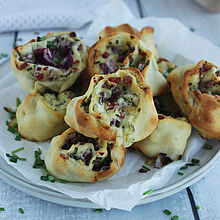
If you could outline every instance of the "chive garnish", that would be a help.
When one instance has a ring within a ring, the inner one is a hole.
[[[176,215],[172,217],[171,220],[178,220],[180,218],[178,217],[180,216]]]
[[[169,215],[173,214],[172,213],[172,212],[166,209],[163,210],[164,214]]]
[[[34,32],[35,35],[39,35],[39,32]]]
[[[55,177],[50,174],[46,168],[44,160],[42,160],[40,156],[41,154],[41,150],[39,147],[37,151],[34,151],[35,159],[34,164],[32,166],[33,168],[38,169],[40,168],[44,174],[45,175],[43,175],[39,178],[43,181],[47,181],[52,182],[52,183],[56,181]]]
[[[195,166],[195,164],[193,163],[188,163],[185,165],[190,166]]]
[[[10,162],[17,163],[17,158],[15,157],[11,157],[9,160]]]
[[[178,172],[178,175],[182,175],[181,176],[185,174],[181,172]]]
[[[0,59],[8,57],[8,54],[0,52]]]
[[[4,207],[0,207],[0,211],[5,211]]]
[[[45,169],[47,168],[45,168],[42,166],[40,167],[44,174],[48,176],[49,174],[47,170]]]
[[[22,214],[24,214],[24,210],[21,208],[19,208],[19,212]]]
[[[201,208],[200,205],[197,205],[196,208],[198,210]]]
[[[39,41],[43,41],[46,40],[46,36],[44,36],[40,38]]]
[[[44,181],[47,181],[48,180],[48,176],[41,176],[40,179]]]
[[[16,154],[14,154],[20,151],[25,149],[23,148],[25,147],[20,147],[22,148],[19,148],[11,152],[11,154],[6,153],[6,156],[10,158],[9,161],[15,163],[17,163],[17,160],[26,161],[26,158],[21,158]]]
[[[53,183],[54,181],[55,183],[55,177],[54,177],[51,175],[48,176],[48,181]]]
[[[18,157],[18,160],[24,161],[28,160],[26,158],[22,158]]]
[[[213,148],[213,146],[209,144],[206,144],[202,147],[207,150],[212,150]]]
[[[24,39],[21,38],[17,38],[17,41],[22,41]]]
[[[10,132],[15,134],[17,132],[14,128],[10,127],[8,127],[8,131],[10,131]]]
[[[199,164],[200,160],[194,158],[190,161],[195,164]]]
[[[21,103],[20,99],[17,97],[16,98],[16,106],[18,107]]]
[[[150,168],[149,168],[144,165],[142,166],[145,170],[150,171]]]
[[[23,148],[25,147],[20,147],[22,148],[19,148],[11,152],[13,154],[18,152],[25,149]]]
[[[104,210],[100,209],[95,209],[96,214],[97,213],[100,213]]]
[[[188,166],[186,164],[184,167],[183,165],[180,169],[180,170],[184,170],[188,168]]]
[[[142,194],[145,195],[153,193],[153,190],[149,190],[145,192]]]
[[[57,57],[53,57],[53,61],[57,64],[59,64],[60,61]]]
[[[15,139],[16,141],[20,141],[21,139],[21,135],[19,134],[17,135],[16,135]]]
[[[60,183],[66,184],[68,182],[65,180],[59,180],[59,184]]]

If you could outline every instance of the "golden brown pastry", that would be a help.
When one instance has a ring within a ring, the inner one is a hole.
[[[166,80],[163,76],[158,70],[157,62],[152,53],[145,45],[147,41],[149,33],[149,27],[144,28],[141,33],[137,33],[138,31],[131,27],[127,31],[123,29],[124,27],[119,26],[114,28],[110,27],[105,28],[101,33],[99,39],[90,49],[88,55],[88,71],[91,76],[98,74],[106,74],[113,73],[120,69],[132,67],[138,68],[141,72],[146,82],[151,88],[154,96],[160,95],[168,90],[169,88]],[[151,31],[150,35],[153,33]],[[141,35],[143,38],[142,40]]]
[[[58,136],[53,138],[50,146],[46,154],[45,158],[45,162],[47,170],[54,176],[59,179],[65,180],[73,182],[95,182],[103,180],[108,178],[112,176],[117,173],[123,164],[125,159],[126,154],[126,150],[121,146],[115,147],[114,144],[111,144],[104,140],[95,138],[89,138],[75,131],[71,128],[65,131],[65,132]]]
[[[158,115],[159,120],[158,124],[156,128],[150,136],[139,142],[133,144],[132,147],[138,150],[148,157],[151,158],[156,158],[160,153],[164,154],[172,160],[177,160],[183,155],[187,142],[188,139],[191,133],[191,126],[189,123],[185,122],[183,118],[173,118],[169,116],[165,116],[160,114],[161,115]]]
[[[64,117],[66,109],[67,103],[75,96],[73,92],[69,91],[64,92],[59,94],[50,93],[40,94],[38,93],[35,95],[28,94],[24,100],[19,106],[17,110],[16,115],[18,126],[18,130],[22,136],[26,139],[33,141],[43,141],[51,138],[63,132],[68,126],[64,121]]]
[[[151,51],[156,59],[158,59],[158,53],[154,40],[154,30],[153,28],[149,26],[142,28],[141,32],[138,31],[138,30],[131,26],[127,24],[123,24],[115,27],[108,26],[103,29],[98,35],[98,38],[104,38],[111,35],[122,32],[128,33],[135,36],[140,40],[141,40],[145,48]]]
[[[120,145],[123,144],[126,148],[136,141],[139,141],[147,137],[155,129],[158,120],[152,97],[152,93],[150,87],[145,83],[142,74],[135,68],[128,68],[130,69],[118,70],[116,73],[107,75],[96,75],[92,77],[88,91],[82,96],[75,98],[68,103],[65,119],[66,123],[76,131],[85,135],[86,136],[94,138],[98,137],[110,141],[116,141],[116,145]]]
[[[182,111],[187,117],[190,123],[199,130],[199,132],[203,137],[208,138],[213,138],[220,139],[220,67],[213,64],[204,60],[202,60],[195,65],[188,65],[180,67],[174,70],[169,74],[168,79],[171,85],[171,89],[173,96],[175,100],[178,104]]]
[[[34,95],[38,92],[43,92],[46,88],[56,92],[62,92],[70,87],[76,80],[80,73],[84,70],[86,66],[87,56],[87,48],[80,39],[76,36],[74,32],[59,32],[55,33],[50,33],[40,38],[34,39],[22,46],[17,46],[13,49],[11,57],[11,65],[15,75],[26,91]]]

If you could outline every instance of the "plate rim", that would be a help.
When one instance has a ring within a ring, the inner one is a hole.
[[[104,208],[98,205],[97,205],[91,201],[86,201],[82,199],[75,199],[70,197],[66,195],[43,186],[35,185],[34,183],[23,180],[18,177],[13,175],[14,174],[9,173],[2,168],[0,168],[1,179],[5,182],[19,190],[32,196],[46,201],[58,204],[63,205],[74,207],[87,208]],[[219,148],[207,163],[206,163],[200,168],[185,178],[181,179],[181,180],[167,186],[165,186],[159,189],[154,191],[152,194],[148,195],[140,200],[136,206],[145,204],[159,200],[165,198],[174,194],[188,187],[198,181],[209,172],[212,167],[217,163],[220,158],[220,150]],[[0,159],[4,160],[1,156]],[[7,166],[11,166],[8,163]]]

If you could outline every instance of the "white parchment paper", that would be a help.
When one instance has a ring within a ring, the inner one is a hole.
[[[40,147],[44,156],[49,146],[50,141],[44,142],[32,142],[24,140],[20,141],[14,141],[14,135],[7,131],[7,127],[4,122],[8,119],[8,114],[3,109],[4,106],[15,107],[15,97],[19,97],[23,100],[26,95],[26,93],[14,77],[12,72],[5,73],[5,77],[0,81],[0,96],[2,97],[0,103],[0,154],[8,163],[16,168],[22,175],[35,184],[42,185],[63,193],[73,198],[86,198],[106,209],[116,208],[126,210],[131,210],[143,197],[144,192],[151,189],[155,190],[165,186],[178,171],[177,171],[186,161],[190,161],[194,154],[201,148],[205,141],[199,137],[195,130],[189,139],[183,160],[174,162],[159,170],[152,168],[150,172],[144,173],[137,172],[145,162],[147,158],[136,152],[128,152],[124,165],[118,173],[112,177],[104,181],[95,184],[87,183],[67,183],[67,184],[44,182],[39,179],[42,174],[41,170],[32,168],[34,160],[34,150]],[[124,23],[128,23],[140,30],[143,27],[149,25],[155,28],[155,39],[159,52],[160,56],[171,60],[177,65],[197,62],[201,59],[206,59],[214,63],[220,64],[220,49],[207,40],[200,37],[190,31],[181,23],[177,20],[170,18],[155,18],[151,17],[142,19],[136,19],[131,13],[123,2],[115,0],[109,2],[109,6],[104,16],[96,18],[83,40],[89,45],[95,42],[97,34],[101,29],[108,25],[116,25]],[[20,157],[26,157],[28,161],[19,161],[15,164],[11,163],[5,155],[22,146],[26,149],[18,153]]]

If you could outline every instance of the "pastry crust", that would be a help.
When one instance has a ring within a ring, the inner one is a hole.
[[[67,104],[75,95],[71,92],[63,92],[56,97],[53,95],[47,93],[43,95],[41,95],[38,93],[35,95],[28,94],[24,100],[19,106],[17,110],[16,115],[18,126],[18,130],[22,136],[26,139],[33,141],[43,141],[51,138],[63,132],[68,127],[64,120],[65,110]]]
[[[175,65],[170,61],[164,58],[160,57],[157,61],[158,69],[161,74],[167,79],[168,76],[170,72],[176,68],[176,65]]]
[[[83,134],[86,136],[94,138],[98,137],[110,141],[116,141],[116,145],[120,145],[123,144],[126,148],[135,142],[143,139],[150,135],[155,128],[158,122],[157,113],[153,102],[151,89],[144,81],[144,80],[137,68],[129,68],[128,69],[120,70],[113,74],[105,75],[102,76],[98,75],[93,76],[88,90],[85,95],[75,98],[68,103],[65,119],[67,124],[78,132]]]
[[[18,80],[26,91],[34,95],[38,92],[44,92],[45,89],[49,89],[56,92],[62,92],[69,88],[76,80],[80,73],[84,70],[86,66],[87,56],[87,48],[80,39],[76,36],[74,32],[59,32],[55,33],[49,33],[45,36],[41,38],[39,37],[30,41],[26,44],[22,46],[18,46],[14,47],[11,56],[11,65],[15,75]]]
[[[148,157],[151,158],[155,158],[160,154],[162,153],[167,155],[172,161],[177,160],[183,155],[187,142],[188,139],[191,133],[191,125],[188,123],[183,120],[185,119],[176,119],[169,116],[159,115],[158,114],[159,121],[157,127],[150,136],[149,136],[145,139],[139,142],[133,144],[132,147],[138,150]]]
[[[213,64],[204,60],[202,60],[195,65],[188,65],[180,67],[172,71],[168,77],[168,81],[170,82],[171,86],[171,90],[174,98],[180,107],[182,111],[187,117],[191,124],[199,130],[200,135],[206,138],[213,138],[220,139],[220,68]]]
[[[135,36],[140,40],[141,40],[145,48],[151,51],[157,60],[158,56],[158,52],[154,41],[154,30],[152,27],[148,26],[142,28],[140,32],[136,29],[128,24],[123,24],[118,26],[113,27],[109,26],[105,27],[98,35],[98,39],[102,38],[122,32],[128,33]]]
[[[65,180],[73,182],[95,182],[103,180],[108,178],[112,176],[117,173],[123,164],[125,159],[126,154],[126,150],[121,146],[116,147],[112,144],[110,144],[106,141],[100,139],[96,139],[88,138],[78,133],[71,128],[65,131],[65,132],[58,136],[53,138],[50,146],[46,154],[45,158],[45,162],[47,170],[54,176],[59,179]]]
[[[169,88],[166,80],[163,76],[158,70],[157,62],[150,50],[147,50],[142,40],[138,39],[142,34],[134,34],[138,31],[130,27],[129,31],[122,32],[120,27],[118,32],[118,27],[114,28],[108,27],[101,32],[101,36],[97,42],[90,48],[88,55],[88,71],[91,76],[98,74],[107,74],[116,72],[119,69],[134,67],[139,69],[144,77],[146,82],[151,88],[154,96],[156,96],[166,92]],[[145,37],[150,28],[146,28],[142,30]]]

